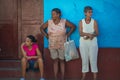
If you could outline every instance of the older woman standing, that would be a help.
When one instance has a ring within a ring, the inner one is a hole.
[[[97,23],[92,17],[91,19],[92,14],[93,10],[92,12],[92,7],[88,6],[87,6],[84,8],[85,18],[86,19],[82,19],[80,22],[80,26],[79,24],[80,30],[80,50],[82,61],[82,71],[83,75],[82,73],[82,79],[80,80],[85,80],[86,74],[88,71],[89,73],[89,61],[90,63],[91,71],[92,71],[94,79],[95,80],[97,79],[97,71],[98,73],[97,63],[98,47],[97,40],[96,36],[98,35],[98,28]]]
[[[56,8],[52,9],[52,18],[53,19],[49,20],[40,27],[41,32],[49,39],[49,48],[51,56],[51,57],[54,61],[53,67],[54,65],[54,71],[55,79],[57,79],[58,71],[58,66],[59,68],[58,64],[60,61],[60,66],[61,70],[60,68],[62,75],[61,80],[64,80],[64,73],[65,69],[64,58],[64,42],[66,41],[66,37],[69,37],[72,32],[74,31],[75,27],[74,25],[67,20],[65,19],[61,19],[61,13],[60,9]],[[70,28],[69,32],[66,32],[66,29],[67,27]],[[45,29],[48,28],[48,33],[45,32]]]

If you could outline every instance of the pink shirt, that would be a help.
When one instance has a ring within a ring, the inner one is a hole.
[[[36,50],[38,47],[39,46],[35,43],[33,44],[32,45],[32,49],[31,50],[29,49],[28,48],[25,44],[23,47],[24,51],[28,54],[25,55],[30,56],[36,56],[37,55]]]

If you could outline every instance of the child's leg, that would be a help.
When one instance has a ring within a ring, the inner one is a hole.
[[[25,79],[26,69],[27,63],[27,59],[23,57],[21,60],[22,70],[22,77],[24,77]]]
[[[42,77],[43,77],[44,69],[43,62],[42,58],[38,58],[38,63],[41,76]]]

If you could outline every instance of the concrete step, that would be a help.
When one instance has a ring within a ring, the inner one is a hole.
[[[10,77],[8,78],[12,77],[10,78],[19,77],[20,77],[20,61],[18,60],[0,60],[0,78],[5,78]]]
[[[0,60],[0,78],[19,78],[21,77],[21,65],[20,60]],[[28,79],[33,78],[39,78],[40,77],[40,73],[38,72],[28,71],[27,73],[26,71],[26,76]],[[0,80],[1,80],[2,79],[0,79]]]
[[[0,68],[19,68],[21,66],[20,61],[21,60],[0,60]]]

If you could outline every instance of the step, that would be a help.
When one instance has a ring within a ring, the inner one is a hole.
[[[0,60],[0,68],[19,68],[21,66],[20,61],[21,60]]]
[[[20,61],[18,60],[0,60],[0,78],[5,78],[10,77],[8,78],[12,77],[10,78],[16,77],[20,77]]]
[[[0,60],[0,78],[19,78],[21,77],[21,64],[20,60]],[[35,72],[33,71],[29,71],[27,72],[26,73],[26,78],[29,80],[32,78],[39,78],[40,76],[40,75],[39,71]],[[0,80],[1,80],[2,79],[0,79]]]

